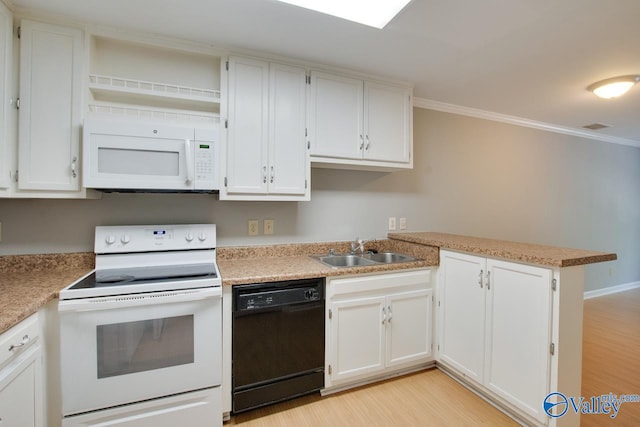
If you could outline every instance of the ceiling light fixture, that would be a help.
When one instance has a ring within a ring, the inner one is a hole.
[[[624,94],[636,83],[640,80],[640,75],[629,75],[625,76],[621,76],[607,79],[594,83],[586,88],[599,97],[607,99],[618,97]]]
[[[279,1],[334,16],[380,29],[387,25],[411,0],[277,0]]]

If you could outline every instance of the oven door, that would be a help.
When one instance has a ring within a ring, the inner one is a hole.
[[[84,124],[83,133],[83,160],[84,170],[83,183],[86,188],[110,189],[189,190],[194,189],[194,157],[195,153],[194,128],[96,119],[87,119]]]
[[[64,416],[195,390],[218,386],[221,380],[221,287],[75,300],[63,300],[59,302],[61,350],[62,402]]]

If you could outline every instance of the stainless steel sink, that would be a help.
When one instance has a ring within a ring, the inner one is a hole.
[[[315,257],[323,263],[332,267],[349,267],[360,266],[373,265],[377,263],[372,260],[367,259],[360,256],[347,254],[349,255],[331,255],[327,256]]]
[[[379,264],[388,264],[415,261],[416,258],[398,253],[388,252],[381,252],[383,253],[371,254],[364,254],[360,255],[354,254],[329,255],[325,256],[312,256],[312,257],[333,268],[351,267],[362,266],[367,266]]]
[[[413,257],[397,253],[389,252],[380,252],[382,253],[364,255],[366,258],[375,261],[379,263],[397,263],[414,261],[417,260]]]

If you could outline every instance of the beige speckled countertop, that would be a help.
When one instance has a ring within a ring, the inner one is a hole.
[[[439,248],[456,250],[527,263],[556,267],[567,267],[616,260],[618,256],[614,253],[609,253],[524,243],[473,237],[452,234],[431,232],[409,232],[407,233],[388,233],[389,239],[439,247]]]
[[[406,242],[386,240],[380,240],[367,243],[366,248],[371,249],[384,250],[402,253],[416,257],[419,261],[388,265],[384,264],[369,266],[342,268],[331,268],[310,257],[310,255],[323,255],[328,254],[330,249],[335,249],[336,253],[349,253],[349,242],[297,244],[270,246],[240,247],[218,248],[217,261],[223,281],[224,286],[243,284],[289,280],[317,277],[326,277],[427,267],[437,265],[439,260],[437,248],[414,244]]]
[[[348,252],[348,242],[308,244],[218,248],[218,262],[224,285],[228,285],[318,277],[424,267],[438,264],[437,248],[402,242],[391,243],[385,240],[368,243],[366,248],[383,248],[405,253],[421,260],[392,266],[382,265],[337,269],[330,268],[307,256],[314,254],[327,254],[331,247],[339,253]],[[59,296],[59,291],[93,270],[95,259],[95,253],[68,253],[62,254],[20,255],[0,256],[0,333],[4,332],[37,311],[50,301]]]
[[[94,253],[75,253],[73,254],[18,255],[0,257],[0,334],[37,311],[47,303],[58,296],[59,291],[92,270],[94,263]]]
[[[458,250],[521,262],[558,267],[565,267],[613,260],[617,259],[616,254],[555,247],[431,232],[389,233],[389,239],[369,242],[365,247],[385,251],[391,251],[414,256],[418,261],[388,265],[383,264],[363,267],[331,268],[308,256],[328,254],[331,248],[338,253],[348,253],[350,242],[340,242],[218,248],[217,259],[224,285],[232,285],[320,277],[325,277],[437,266],[439,262],[438,248]],[[38,310],[51,300],[58,297],[60,290],[88,273],[94,268],[94,253],[75,253],[70,254],[18,255],[0,257],[0,334]]]

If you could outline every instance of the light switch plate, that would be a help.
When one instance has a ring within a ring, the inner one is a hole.
[[[259,226],[258,224],[258,220],[249,220],[248,223],[248,235],[251,236],[257,236],[258,234],[258,230]]]
[[[265,219],[263,225],[263,229],[264,235],[273,235],[274,233],[274,220],[270,219]]]
[[[403,217],[399,218],[399,229],[402,230],[406,230],[407,224],[407,219]]]
[[[393,231],[396,230],[396,217],[389,217],[388,222],[388,229],[389,231]]]

